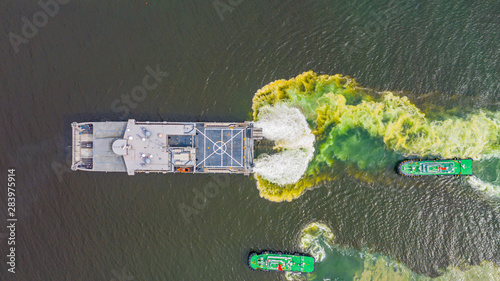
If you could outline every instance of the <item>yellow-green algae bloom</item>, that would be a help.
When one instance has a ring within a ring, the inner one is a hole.
[[[288,280],[395,280],[441,281],[454,280],[466,281],[471,280],[500,280],[500,267],[492,262],[484,261],[477,265],[469,265],[463,262],[463,265],[456,266],[451,265],[441,270],[441,275],[435,278],[433,278],[413,272],[409,267],[385,255],[374,253],[366,249],[359,250],[342,246],[335,243],[333,231],[325,224],[318,222],[312,222],[301,230],[299,241],[300,246],[303,252],[311,254],[316,259],[314,273],[293,273],[287,272],[284,277]]]
[[[269,112],[269,107],[285,106],[298,109],[303,115],[316,139],[314,147],[302,149],[315,152],[306,170],[297,182],[282,184],[277,178],[255,173],[261,196],[272,201],[290,201],[300,196],[306,190],[334,177],[330,171],[336,160],[355,163],[359,168],[372,168],[380,164],[377,158],[388,151],[391,156],[385,161],[395,161],[397,155],[437,156],[442,158],[467,157],[477,159],[500,156],[500,113],[482,110],[430,119],[406,97],[388,91],[380,92],[359,86],[351,77],[339,75],[318,75],[310,70],[289,80],[279,80],[266,85],[255,94],[252,107],[254,120],[259,122],[262,112]],[[276,148],[282,153],[287,150],[286,143],[281,142]]]

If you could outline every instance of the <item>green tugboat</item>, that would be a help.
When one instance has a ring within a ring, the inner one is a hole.
[[[260,254],[252,253],[249,257],[249,267],[254,270],[273,271],[282,271],[301,272],[308,273],[313,272],[314,268],[314,258],[309,256],[298,254],[292,255],[288,254],[276,253],[271,253],[265,252]]]
[[[405,176],[417,176],[440,175],[452,175],[456,176],[465,175],[472,175],[472,159],[465,159],[443,160],[435,159],[437,160],[405,160],[400,163],[397,168],[398,173]]]

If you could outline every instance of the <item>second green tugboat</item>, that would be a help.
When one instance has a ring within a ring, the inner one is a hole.
[[[464,175],[472,175],[472,159],[441,160],[437,159],[438,160],[405,160],[400,163],[397,168],[398,173],[405,176],[416,176],[439,175],[453,175],[457,176]]]
[[[285,254],[277,253],[270,253],[266,252],[261,254],[253,253],[249,257],[249,261],[248,261],[250,268],[255,270],[274,271],[284,271],[299,272],[308,273],[313,272],[314,268],[314,258],[309,256],[296,254],[296,255]]]

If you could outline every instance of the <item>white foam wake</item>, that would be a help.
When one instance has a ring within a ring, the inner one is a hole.
[[[304,115],[296,108],[289,107],[283,104],[278,104],[274,106],[264,106],[259,110],[258,119],[254,126],[262,128],[264,138],[275,142],[275,149],[279,149],[280,152],[270,155],[265,154],[256,159],[255,163],[254,172],[266,180],[279,185],[283,185],[296,183],[306,171],[308,165],[314,154],[314,146],[315,136],[313,135]]]
[[[318,263],[324,260],[326,256],[326,250],[325,246],[331,248],[334,244],[334,235],[331,229],[327,225],[317,222],[313,222],[307,226],[303,229],[300,238],[300,246],[303,251],[307,252],[313,256]]]
[[[494,184],[487,182],[483,181],[477,177],[475,176],[470,176],[468,179],[469,184],[474,188],[481,191],[488,193],[488,194],[493,196],[500,197],[500,187]]]

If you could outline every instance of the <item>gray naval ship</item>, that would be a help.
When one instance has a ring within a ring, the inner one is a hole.
[[[142,173],[236,173],[248,175],[252,172],[254,157],[254,142],[262,139],[262,130],[253,126],[253,122],[233,123],[172,122],[141,122],[131,119],[126,122],[94,122],[72,123],[72,170],[111,172],[126,172],[130,175]]]

